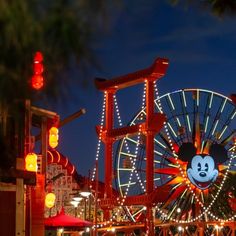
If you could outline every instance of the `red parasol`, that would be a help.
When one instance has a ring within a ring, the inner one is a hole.
[[[59,213],[55,216],[47,218],[45,218],[44,223],[45,226],[52,227],[87,227],[92,226],[92,222],[86,221],[79,218],[67,215],[66,216],[63,208],[60,213]]]

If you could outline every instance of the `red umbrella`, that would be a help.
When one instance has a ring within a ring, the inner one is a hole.
[[[45,218],[44,223],[45,226],[52,227],[87,227],[92,226],[92,222],[86,221],[79,218],[67,215],[66,216],[63,208],[60,213],[55,216],[47,218]]]

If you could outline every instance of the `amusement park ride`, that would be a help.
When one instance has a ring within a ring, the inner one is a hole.
[[[234,200],[236,191],[233,186],[226,187],[228,180],[234,176],[235,164],[235,146],[236,142],[235,133],[236,114],[235,97],[229,98],[218,93],[202,89],[185,89],[159,96],[156,81],[165,75],[169,60],[158,58],[151,67],[123,76],[109,80],[101,79],[95,79],[95,86],[104,93],[104,107],[101,125],[97,126],[98,140],[104,144],[105,166],[105,186],[104,197],[97,201],[98,207],[102,208],[104,213],[104,228],[115,225],[111,211],[115,208],[125,216],[126,222],[122,221],[124,232],[134,232],[131,227],[142,228],[145,235],[166,235],[174,228],[179,228],[179,232],[183,235],[201,235],[219,234],[219,228],[214,228],[214,226],[222,227],[223,235],[234,235],[236,226],[234,222],[234,207],[229,204],[223,204],[229,200],[224,199],[222,204],[222,197],[229,194]],[[114,117],[117,104],[116,97],[116,91],[142,83],[144,84],[144,91],[142,107],[128,126],[114,127]],[[119,142],[118,149],[115,156],[113,155],[114,143]],[[95,181],[96,168],[91,179]],[[113,184],[116,184],[117,192],[114,192]],[[103,231],[99,227],[96,231]]]
[[[113,229],[126,235],[146,235],[151,236],[158,235],[162,236],[171,235],[235,235],[236,227],[235,221],[236,201],[236,184],[234,180],[236,175],[236,137],[235,133],[236,119],[236,95],[227,96],[205,89],[182,89],[162,95],[158,93],[157,81],[164,76],[168,67],[168,59],[157,58],[149,68],[108,80],[99,78],[95,80],[96,88],[104,93],[104,99],[102,111],[101,124],[96,127],[98,138],[98,144],[95,160],[96,164],[90,179],[78,175],[74,167],[67,158],[55,150],[58,143],[58,128],[83,114],[84,110],[78,112],[61,121],[56,113],[32,106],[30,100],[26,100],[24,105],[25,109],[21,115],[24,122],[19,132],[23,130],[24,135],[19,144],[22,153],[21,158],[17,158],[16,167],[13,174],[4,172],[4,176],[15,180],[14,185],[1,185],[3,199],[7,199],[8,204],[3,204],[2,208],[8,210],[8,206],[14,205],[16,210],[9,215],[9,219],[15,220],[15,228],[10,235],[44,235],[45,231],[44,217],[56,213],[65,202],[71,200],[71,194],[75,189],[77,194],[86,183],[93,193],[93,203],[92,210],[86,215],[86,199],[84,199],[84,220],[91,219],[90,214],[93,210],[93,235],[105,235],[114,234]],[[127,126],[122,125],[116,94],[121,89],[144,84],[141,108]],[[42,73],[44,68],[36,63],[42,62],[42,57],[37,54],[34,59],[35,73],[32,78],[32,86],[36,89],[40,89],[43,85]],[[98,162],[101,148],[104,148],[105,175],[104,184],[98,181]],[[39,140],[40,155],[38,159],[33,155],[34,143]],[[12,226],[4,215],[5,220],[2,228],[9,232]],[[57,195],[56,205],[54,196],[46,205],[47,196],[53,196],[52,188]],[[29,184],[25,181],[31,179],[35,182]],[[32,128],[38,135],[32,136]],[[35,172],[29,179],[29,171]],[[70,209],[75,210],[71,204]],[[8,201],[10,194],[12,199]]]

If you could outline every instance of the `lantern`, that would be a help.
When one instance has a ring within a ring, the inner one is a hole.
[[[58,128],[54,127],[51,127],[49,131],[49,143],[50,147],[54,148],[58,146],[59,132]]]
[[[40,90],[38,89],[42,88],[43,84],[43,77],[40,75],[33,75],[31,82],[32,83],[32,87],[37,90]]]
[[[36,172],[37,172],[37,155],[34,153],[28,153],[25,158],[25,168],[27,171]]]
[[[37,51],[34,57],[33,66],[33,75],[31,79],[31,84],[34,89],[38,90],[42,88],[44,84],[44,79],[42,75],[44,68],[42,63],[43,59],[42,53]]]
[[[55,194],[51,192],[52,193],[47,193],[45,199],[45,206],[49,208],[52,208],[54,206],[56,198]]]

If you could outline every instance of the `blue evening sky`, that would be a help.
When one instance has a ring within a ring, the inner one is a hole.
[[[235,17],[220,19],[214,16],[208,11],[189,6],[188,8],[180,6],[174,7],[164,1],[149,0],[151,1],[138,0],[134,1],[125,1],[124,6],[111,16],[109,31],[103,36],[99,36],[95,41],[94,47],[102,67],[101,72],[91,72],[93,77],[103,77],[109,79],[145,68],[151,65],[157,57],[168,58],[170,62],[166,76],[161,79],[158,84],[160,94],[184,88],[204,88],[227,95],[236,92],[236,26]],[[92,85],[90,89],[75,88],[77,99],[66,108],[62,108],[55,110],[62,118],[82,108],[86,109],[86,114],[61,128],[60,133],[60,144],[58,148],[76,167],[79,174],[88,175],[88,171],[94,167],[97,139],[95,127],[100,122],[103,94]],[[136,88],[126,89],[117,93],[118,100],[124,124],[128,123],[140,108],[142,96],[140,85]],[[103,162],[102,159],[99,163],[100,175],[101,181],[103,174]]]

